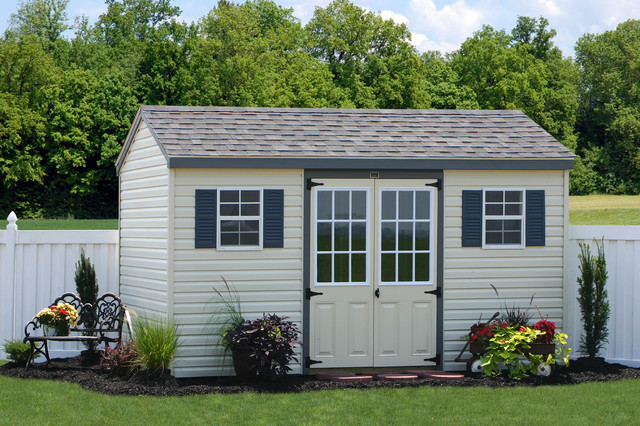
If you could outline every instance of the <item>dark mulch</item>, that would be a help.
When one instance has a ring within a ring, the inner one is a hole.
[[[124,377],[103,371],[96,365],[89,365],[79,356],[74,358],[54,359],[49,365],[37,364],[27,370],[12,363],[0,366],[0,374],[10,377],[48,379],[78,383],[82,388],[112,395],[138,395],[181,396],[216,393],[225,394],[247,392],[280,393],[352,388],[356,389],[431,386],[468,386],[503,387],[576,384],[588,382],[601,382],[632,378],[640,378],[640,369],[627,367],[619,364],[591,363],[581,359],[573,361],[569,367],[559,367],[554,376],[545,378],[535,376],[521,380],[511,380],[505,377],[490,378],[482,377],[468,377],[458,380],[423,379],[404,382],[388,382],[376,381],[365,383],[338,383],[316,380],[314,376],[289,375],[274,382],[243,382],[233,377],[179,380],[168,374],[158,374],[152,375],[139,373]]]

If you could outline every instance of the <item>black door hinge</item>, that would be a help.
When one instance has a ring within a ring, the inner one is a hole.
[[[442,291],[440,287],[437,287],[436,289],[429,291],[425,291],[424,294],[430,294],[434,295],[439,298],[440,297],[442,296]]]
[[[306,357],[305,358],[305,368],[309,368],[312,366],[310,365],[322,363],[322,361],[313,360],[308,356]]]
[[[425,184],[425,186],[429,186],[434,187],[438,190],[442,190],[442,180],[439,179],[434,182]]]
[[[429,362],[433,362],[437,365],[440,365],[441,363],[441,358],[440,354],[437,354],[437,355],[431,358],[426,358],[423,360]]]
[[[310,288],[306,288],[305,291],[305,297],[308,301],[309,300],[314,296],[323,295],[323,293],[321,292],[317,292],[313,291],[312,292]]]
[[[306,187],[307,190],[311,190],[313,187],[318,186],[324,185],[324,183],[314,182],[311,178],[307,178],[307,182]]]

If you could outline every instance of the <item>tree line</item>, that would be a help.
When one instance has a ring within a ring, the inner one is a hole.
[[[602,34],[585,34],[576,44],[576,58],[564,57],[553,41],[556,34],[545,18],[519,17],[511,32],[485,26],[466,40],[457,51],[444,55],[437,52],[420,53],[411,45],[408,27],[367,11],[346,0],[335,0],[325,8],[317,7],[311,20],[305,26],[287,9],[270,0],[249,0],[241,4],[220,0],[198,23],[179,22],[180,10],[168,0],[106,0],[107,10],[92,25],[82,16],[70,26],[66,12],[68,0],[25,0],[13,16],[0,44],[0,204],[2,211],[14,210],[22,217],[115,217],[117,213],[117,180],[114,164],[139,104],[348,108],[520,109],[578,155],[569,185],[573,195],[597,192],[640,194],[640,54],[640,21],[629,20]]]

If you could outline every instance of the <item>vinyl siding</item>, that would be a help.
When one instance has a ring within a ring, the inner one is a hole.
[[[120,294],[124,303],[135,310],[139,315],[164,316],[168,315],[168,252],[169,172],[165,158],[144,122],[141,123],[130,147],[120,172]]]
[[[173,208],[174,225],[173,280],[173,305],[174,319],[179,324],[180,346],[173,369],[177,377],[195,377],[233,374],[231,358],[218,343],[213,313],[216,309],[214,288],[223,289],[222,276],[235,287],[239,294],[244,318],[253,319],[265,313],[275,313],[288,316],[302,328],[302,320],[303,174],[302,170],[176,169]],[[195,189],[217,189],[222,187],[235,188],[259,188],[284,189],[284,247],[258,250],[224,250],[209,248],[194,249],[195,228]],[[300,365],[292,364],[293,373],[301,373]]]
[[[532,295],[535,295],[530,311],[533,321],[539,317],[535,306],[561,329],[563,320],[563,297],[565,216],[568,205],[564,171],[445,171],[445,207],[443,300],[444,306],[444,368],[450,370],[465,369],[465,364],[452,362],[465,344],[459,337],[467,334],[470,326],[481,318],[487,320],[497,311],[502,311],[505,304],[509,307],[514,305],[524,308],[528,306]],[[545,247],[527,247],[523,249],[483,249],[479,247],[461,247],[462,190],[492,188],[545,189],[546,243]],[[489,284],[494,284],[499,291],[500,299],[496,296]]]

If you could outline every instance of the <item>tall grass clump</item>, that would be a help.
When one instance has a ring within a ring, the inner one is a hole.
[[[214,287],[213,289],[216,294],[216,303],[212,313],[213,321],[217,325],[216,332],[222,339],[226,335],[227,331],[235,328],[245,321],[242,314],[240,298],[237,291],[234,286],[228,283],[224,277],[222,278],[225,288],[223,292]]]
[[[155,371],[168,369],[175,357],[177,349],[177,325],[172,321],[159,318],[150,318],[139,316],[133,323],[133,346],[138,355],[137,362],[142,366],[151,371]]]

